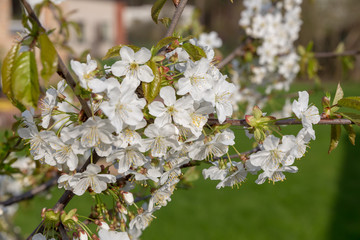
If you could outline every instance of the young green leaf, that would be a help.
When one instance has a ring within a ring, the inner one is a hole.
[[[340,99],[337,104],[340,106],[346,107],[358,110],[360,110],[360,97],[356,97],[357,96],[353,97],[348,97]]]
[[[344,94],[344,93],[340,85],[340,82],[337,87],[337,88],[334,99],[332,104],[335,105],[337,104],[339,100],[343,98]]]
[[[103,60],[104,60],[114,57],[120,56],[120,50],[123,46],[127,46],[134,50],[134,52],[136,52],[141,49],[140,48],[136,46],[132,45],[119,45],[115,46],[109,49],[106,54],[102,59]]]
[[[16,59],[14,64],[11,85],[14,98],[24,105],[35,107],[37,106],[38,99],[40,95],[40,91],[38,79],[38,75],[35,57],[35,55],[32,51],[28,51],[20,54]]]
[[[16,44],[12,46],[12,47],[5,57],[3,61],[2,67],[1,70],[1,75],[2,87],[4,94],[5,94],[10,98],[12,98],[11,79],[13,71],[15,59],[16,59],[20,45],[19,43]]]
[[[350,120],[355,123],[355,124],[360,126],[360,114],[352,113],[344,112],[340,112],[342,113],[338,113],[345,118]]]
[[[206,57],[206,54],[203,49],[188,42],[182,45],[182,47],[190,56],[194,61],[197,61],[204,57]]]
[[[51,76],[56,72],[57,68],[58,60],[58,56],[55,47],[46,34],[41,34],[38,38],[38,39],[40,46],[41,51],[40,55],[41,59],[41,62],[43,66],[41,73],[42,78],[47,82],[48,82]]]
[[[167,0],[157,0],[152,7],[151,12],[151,16],[153,20],[156,24],[158,23],[158,19],[160,12],[164,5]]]
[[[339,142],[341,134],[341,125],[332,125],[331,128],[331,137],[330,144],[328,152],[330,154],[337,146]]]
[[[348,133],[348,137],[350,141],[353,144],[351,145],[355,145],[355,141],[356,135],[355,131],[353,129],[352,125],[343,125],[343,126],[347,132]]]
[[[163,39],[159,41],[155,47],[152,52],[153,56],[156,55],[159,50],[164,47],[176,40],[180,40],[179,39],[178,37],[174,37],[170,36],[170,37],[163,38]]]
[[[161,86],[161,82],[162,78],[157,66],[155,62],[151,61],[150,60],[148,64],[152,70],[154,75],[154,79],[152,82],[148,83],[143,82],[142,84],[144,95],[149,105],[153,100],[154,100],[159,93]]]

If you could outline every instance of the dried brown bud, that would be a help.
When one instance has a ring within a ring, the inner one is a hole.
[[[180,2],[180,0],[173,0],[174,6],[177,7],[178,7],[178,6]]]

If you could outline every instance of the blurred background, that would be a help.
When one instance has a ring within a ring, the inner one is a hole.
[[[287,181],[274,184],[256,185],[252,176],[238,189],[216,189],[216,182],[202,180],[202,175],[194,184],[194,188],[177,190],[168,206],[155,213],[156,218],[145,232],[142,239],[313,239],[360,239],[360,145],[352,146],[344,134],[337,149],[328,156],[327,151],[330,140],[329,126],[316,126],[317,140],[312,143],[306,157],[298,161],[299,172],[295,174],[287,174]],[[67,0],[61,4],[69,19],[78,23],[81,35],[73,34],[68,43],[75,51],[70,55],[64,54],[65,57],[77,57],[89,49],[92,56],[101,58],[109,48],[118,44],[131,44],[149,47],[158,41],[167,29],[161,24],[155,25],[149,15],[153,0]],[[315,52],[333,52],[342,41],[348,51],[360,49],[360,0],[304,0],[302,11],[303,25],[297,44],[306,45],[313,40]],[[242,7],[241,1],[235,0],[233,4],[228,0],[190,0],[189,5],[185,10],[180,24],[189,24],[196,13],[206,32],[217,31],[224,42],[222,49],[225,55],[237,47],[244,37],[244,33],[238,24]],[[356,59],[354,70],[344,76],[341,62],[337,58],[320,60],[320,74],[324,90],[334,94],[337,82],[341,82],[346,96],[360,95],[360,62]],[[18,33],[23,31],[21,24],[21,8],[18,0],[0,0],[0,63]],[[30,233],[40,221],[40,213],[43,206],[51,206],[63,192],[56,189],[49,194],[37,197],[35,201],[21,203],[15,222],[21,227],[21,233],[25,235]],[[19,114],[1,94],[0,103],[0,129],[10,128],[13,114]],[[242,130],[234,128],[238,136],[238,149],[245,151],[251,148]],[[76,197],[68,208],[79,208],[79,212],[87,213],[92,202],[80,202]],[[291,91],[312,89],[313,83],[300,78],[293,86]],[[41,20],[47,29],[51,29],[54,22],[50,10],[42,13]],[[162,12],[161,17],[172,16],[174,8],[169,0]],[[323,92],[317,92],[311,96],[311,100],[320,108]],[[297,127],[284,127],[288,133],[298,131]]]

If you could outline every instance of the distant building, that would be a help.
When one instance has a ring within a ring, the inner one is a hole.
[[[93,56],[103,56],[109,48],[119,44],[125,44],[129,43],[142,45],[152,44],[161,39],[161,37],[165,30],[162,24],[157,25],[152,22],[151,15],[151,5],[129,6],[126,5],[127,0],[66,0],[60,5],[63,9],[65,14],[70,13],[67,19],[78,23],[82,34],[79,38],[74,31],[68,44],[78,54],[88,49]],[[22,12],[19,0],[0,0],[0,59],[2,59],[12,44],[17,32],[22,32],[21,16]],[[46,29],[51,29],[57,26],[50,10],[45,9],[39,18]],[[167,4],[164,8],[161,15],[172,16],[174,9],[173,4]],[[183,14],[182,20],[190,19],[194,8],[193,6],[188,6],[185,10]]]

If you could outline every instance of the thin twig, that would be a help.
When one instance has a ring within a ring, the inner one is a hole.
[[[62,223],[60,223],[59,228],[58,227],[62,240],[69,240],[69,238],[65,229]]]
[[[351,120],[345,119],[330,119],[322,118],[317,125],[350,125],[354,124]],[[230,124],[233,126],[238,126],[251,127],[249,126],[245,119],[226,119],[224,123],[222,124]],[[273,124],[278,125],[300,125],[302,124],[301,120],[295,119],[285,119],[281,120],[282,119],[278,120]],[[217,119],[209,119],[207,124],[214,125],[220,124]]]
[[[181,0],[175,11],[175,12],[171,21],[171,23],[166,33],[165,37],[170,37],[174,33],[176,26],[177,25],[179,21],[183,11],[188,1],[189,0]]]
[[[61,76],[61,77],[65,79],[67,83],[72,89],[75,95],[79,101],[88,119],[92,116],[91,110],[89,106],[85,100],[80,96],[76,94],[75,93],[76,82],[75,81],[57,51],[58,63],[57,73]],[[42,31],[46,32],[46,29],[43,27],[35,13],[29,3],[25,0],[20,0],[27,12],[29,17],[37,23],[39,27]]]
[[[0,205],[7,206],[17,203],[21,201],[30,199],[37,195],[38,194],[45,191],[49,189],[57,183],[58,176],[55,176],[46,182],[26,192],[16,196],[10,198],[5,201],[0,202]]]
[[[228,64],[235,58],[239,56],[243,56],[245,52],[244,53],[243,47],[244,49],[244,46],[240,46],[238,47],[231,53],[226,57],[219,63],[215,66],[220,69],[227,65]]]
[[[349,51],[339,52],[340,53],[334,52],[315,52],[314,55],[317,58],[332,58],[348,56],[355,56],[360,54],[360,50],[347,50]]]

